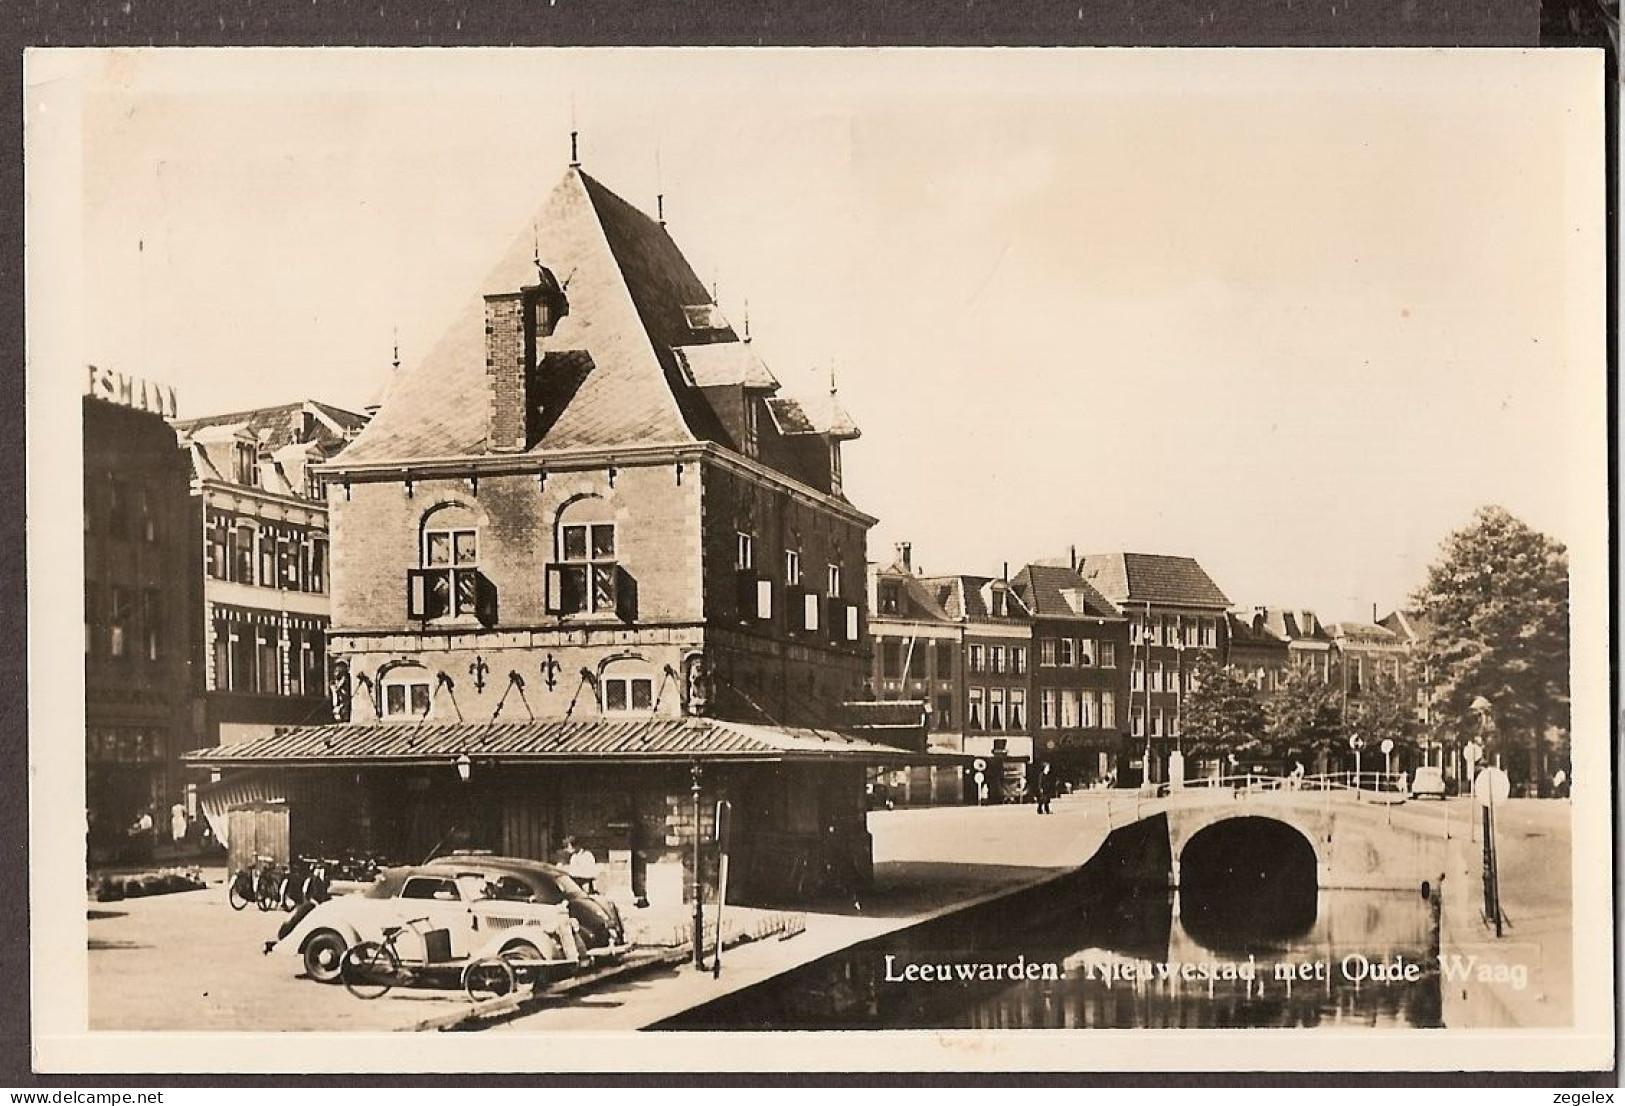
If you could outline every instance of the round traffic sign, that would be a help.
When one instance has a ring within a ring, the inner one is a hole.
[[[1510,796],[1510,782],[1507,773],[1500,768],[1488,767],[1476,775],[1473,785],[1473,793],[1478,805],[1484,806],[1494,802],[1505,802]]]
[[[978,757],[973,760],[973,767],[977,773],[983,772],[987,767],[987,762],[984,758]]]
[[[973,776],[974,782],[979,785],[984,782],[985,777],[983,771],[976,771]]]
[[[1385,755],[1391,753],[1394,747],[1394,742],[1390,739],[1384,739],[1380,745],[1380,749]]]
[[[1365,744],[1364,739],[1357,735],[1350,735],[1349,742],[1350,748],[1357,751],[1364,748]]]

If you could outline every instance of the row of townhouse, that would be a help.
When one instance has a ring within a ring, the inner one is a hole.
[[[962,766],[917,766],[886,781],[905,802],[993,801],[1029,791],[1038,766],[1047,762],[1055,779],[1077,787],[1163,781],[1174,771],[1193,776],[1216,770],[1216,763],[1171,761],[1186,736],[1185,705],[1199,658],[1205,655],[1245,677],[1262,695],[1280,687],[1290,666],[1305,668],[1355,698],[1373,681],[1393,681],[1415,699],[1419,722],[1431,723],[1429,690],[1413,657],[1424,629],[1400,611],[1381,621],[1325,624],[1310,610],[1262,607],[1239,611],[1194,558],[1133,552],[1073,555],[1058,563],[1033,563],[997,576],[928,575],[916,568],[910,544],[900,543],[894,561],[871,569],[873,659],[867,691],[877,699],[917,703],[925,718],[930,748],[961,756]]]
[[[109,370],[91,368],[83,401],[87,819],[93,859],[110,859],[129,845],[129,826],[150,813],[160,839],[173,837],[171,810],[179,805],[193,829],[200,823],[199,781],[183,774],[179,757],[190,749],[274,732],[274,728],[327,717],[328,530],[326,498],[314,476],[315,467],[336,454],[364,425],[365,417],[314,400],[184,421],[174,418],[173,399],[161,404]]]

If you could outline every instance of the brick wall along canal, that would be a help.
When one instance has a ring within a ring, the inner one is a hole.
[[[870,1028],[1032,1028],[1427,1027],[1440,1025],[1437,898],[1417,891],[1317,891],[1279,850],[1251,850],[1202,875],[1185,866],[1185,885],[1176,896],[1155,880],[1168,871],[1166,833],[1143,823],[1113,835],[1087,866],[1055,880],[850,947],[655,1025],[656,1030],[794,1030]]]

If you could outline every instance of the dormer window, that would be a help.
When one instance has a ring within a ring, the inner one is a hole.
[[[995,587],[991,592],[992,608],[993,617],[1006,617],[1006,592],[1001,588]]]
[[[744,439],[741,445],[746,456],[755,457],[759,451],[759,414],[760,400],[755,396],[746,392],[743,401],[744,423]]]

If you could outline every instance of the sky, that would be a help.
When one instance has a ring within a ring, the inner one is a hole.
[[[907,539],[927,572],[993,572],[1039,558],[1124,549],[1196,556],[1236,605],[1313,606],[1327,619],[1369,618],[1406,602],[1447,534],[1492,502],[1567,543],[1586,538],[1606,508],[1586,467],[1602,430],[1600,278],[1600,135],[1589,68],[1573,55],[1432,51],[222,51],[80,52],[48,61],[80,84],[80,119],[30,117],[30,127],[80,125],[81,178],[67,184],[82,245],[80,350],[46,368],[81,379],[84,361],[175,386],[184,417],[312,397],[360,409],[385,386],[395,343],[406,366],[427,351],[566,168],[574,128],[585,170],[648,212],[662,192],[670,231],[738,328],[748,312],[753,342],[789,392],[809,395],[834,377],[864,436],[844,449],[847,495],[872,515],[871,560]],[[30,202],[64,184],[30,173]]]

